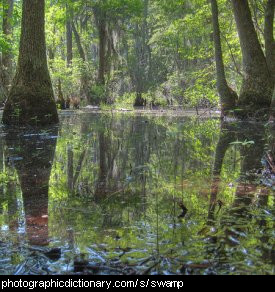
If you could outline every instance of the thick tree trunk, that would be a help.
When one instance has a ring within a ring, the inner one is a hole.
[[[238,107],[242,110],[238,112],[241,117],[246,117],[250,115],[254,115],[256,111],[261,111],[261,114],[267,114],[270,106],[273,88],[271,76],[268,69],[266,60],[256,33],[253,23],[249,6],[247,0],[232,0],[234,14],[237,26],[243,58],[243,63],[244,77],[238,103]]]
[[[222,117],[227,112],[234,109],[236,102],[237,98],[237,94],[228,86],[226,79],[224,66],[223,59],[221,41],[220,34],[220,30],[218,16],[218,6],[216,0],[211,0],[212,15],[213,27],[213,34],[215,49],[216,73],[217,71],[217,87],[220,98],[221,107],[222,113]]]
[[[272,76],[273,81],[273,85],[274,87],[275,79],[275,43],[273,34],[274,10],[275,4],[274,0],[268,0],[267,3],[265,11],[265,25],[264,29],[265,47],[266,58],[269,70]]]
[[[11,42],[12,26],[12,20],[14,4],[14,0],[4,0],[3,3],[3,24],[2,26],[3,30],[3,34],[7,42],[9,43]],[[12,74],[12,55],[11,50],[7,49],[9,50],[4,50],[2,53],[2,64],[3,72],[2,81],[2,85],[4,89],[6,94],[8,93],[9,86],[11,82]]]
[[[19,56],[17,71],[3,113],[3,123],[17,125],[44,125],[58,123],[58,116],[50,77],[47,64],[45,37],[45,24],[44,20],[45,12],[45,0],[23,0],[22,21]]]

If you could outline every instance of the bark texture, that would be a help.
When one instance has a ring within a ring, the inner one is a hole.
[[[239,114],[242,117],[246,117],[250,115],[254,115],[256,111],[261,111],[261,114],[267,114],[270,106],[273,88],[271,75],[268,68],[267,63],[255,30],[249,6],[247,0],[232,0],[233,10],[239,36],[243,58],[243,63],[244,77],[238,102]]]
[[[44,125],[58,123],[58,116],[50,77],[47,64],[45,37],[45,0],[23,0],[22,20],[19,57],[16,74],[3,113],[3,123],[17,125]]]
[[[107,57],[108,59],[107,52],[107,34],[108,36],[107,28],[106,17],[106,13],[102,12],[98,17],[98,22],[97,20],[98,25],[99,39],[99,60],[98,79],[98,83],[101,85],[105,85],[105,74],[107,70]]]
[[[213,35],[215,50],[215,56],[217,76],[217,87],[220,99],[222,114],[223,116],[227,112],[234,109],[236,102],[237,98],[237,94],[229,87],[226,79],[224,66],[223,59],[221,42],[220,31],[219,21],[218,16],[219,14],[217,2],[216,0],[211,0],[212,17],[213,27]]]

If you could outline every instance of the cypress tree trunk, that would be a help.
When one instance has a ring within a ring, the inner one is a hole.
[[[267,63],[254,27],[250,10],[247,0],[232,0],[234,14],[237,26],[243,58],[244,77],[238,103],[238,107],[240,108],[239,115],[243,117],[256,114],[254,113],[260,110],[263,114],[267,114],[270,106],[273,88],[271,76],[268,69]]]
[[[58,123],[58,116],[50,77],[47,64],[45,37],[45,23],[44,19],[45,13],[45,0],[23,0],[22,18],[22,22],[20,44],[19,57],[16,74],[3,113],[3,123],[11,125],[44,125]]]
[[[12,32],[12,20],[14,4],[14,0],[4,0],[3,3],[3,25],[2,23],[3,34],[7,42],[10,43],[10,39]],[[10,84],[12,75],[12,55],[10,50],[4,50],[2,53],[2,69],[3,67],[2,85],[4,89],[6,95],[8,92],[8,88]]]
[[[227,112],[234,109],[236,102],[237,98],[237,94],[228,86],[226,79],[224,65],[223,61],[221,41],[220,34],[220,30],[218,16],[218,6],[216,0],[211,0],[212,17],[213,25],[213,34],[215,49],[215,56],[217,76],[217,87],[220,98],[221,107],[222,113],[222,117]]]

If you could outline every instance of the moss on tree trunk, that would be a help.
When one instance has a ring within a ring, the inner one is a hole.
[[[251,115],[260,114],[259,116],[268,115],[272,94],[273,87],[271,75],[268,68],[267,63],[254,27],[250,10],[247,0],[232,0],[234,14],[237,26],[243,58],[243,63],[244,77],[238,102],[237,106],[241,110],[238,112],[240,117],[246,117]]]
[[[44,125],[58,123],[58,116],[50,77],[47,64],[45,37],[45,23],[44,19],[45,13],[45,0],[23,0],[22,19],[19,58],[16,74],[3,113],[3,123],[10,125]]]

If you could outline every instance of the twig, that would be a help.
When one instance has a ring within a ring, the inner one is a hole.
[[[160,261],[157,261],[157,262],[143,272],[142,275],[146,275],[154,268],[159,264],[160,264]]]

